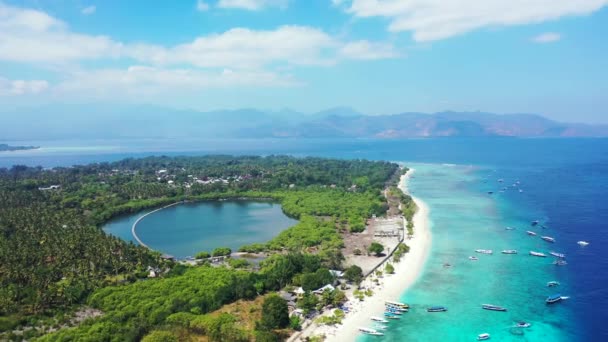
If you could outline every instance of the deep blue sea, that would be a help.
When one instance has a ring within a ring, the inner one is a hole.
[[[417,282],[402,298],[415,306],[411,313],[390,328],[383,340],[390,341],[474,340],[477,333],[490,332],[495,340],[532,341],[608,341],[608,260],[608,139],[554,139],[477,138],[467,139],[363,140],[281,140],[215,141],[204,140],[178,141],[173,140],[93,142],[31,142],[46,147],[37,151],[0,153],[0,167],[9,167],[14,164],[64,166],[150,155],[251,154],[283,154],[398,161],[411,165],[417,170],[410,184],[411,192],[429,204],[431,212],[433,247],[425,270]],[[552,258],[538,259],[527,256],[528,250],[555,251],[567,254],[568,266],[551,265]],[[524,234],[532,220],[538,220],[547,228],[533,227],[538,234],[555,237],[556,243],[552,245]],[[476,248],[492,248],[495,254],[473,264],[466,259]],[[428,305],[446,305],[451,309],[443,316],[427,316],[421,309]],[[488,302],[509,307],[509,313],[482,312],[477,305]],[[558,292],[571,298],[548,308],[543,301],[549,293]],[[513,322],[520,319],[532,322],[532,327],[525,331],[509,329]],[[545,282],[558,279],[563,285],[556,290],[546,289]],[[511,256],[495,252],[512,248],[520,250],[520,254]],[[583,248],[575,243],[580,240],[590,241],[590,245]],[[449,270],[441,267],[446,261],[454,265]],[[516,230],[504,230],[510,225]]]

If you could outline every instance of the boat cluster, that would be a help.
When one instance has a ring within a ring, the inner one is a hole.
[[[358,329],[363,334],[375,336],[382,336],[385,334],[380,331],[382,330],[386,330],[388,326],[385,324],[389,323],[389,319],[392,320],[398,320],[402,314],[409,311],[409,305],[404,303],[397,302],[391,301],[385,301],[385,307],[384,318],[375,316],[369,318],[376,324],[371,328],[362,327]]]

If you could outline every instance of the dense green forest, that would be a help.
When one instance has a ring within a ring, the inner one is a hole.
[[[62,168],[46,169],[20,166],[0,170],[0,314],[0,333],[34,321],[38,317],[53,316],[85,303],[105,313],[99,319],[46,336],[46,340],[86,340],[83,336],[95,336],[92,340],[138,340],[154,329],[171,323],[171,315],[186,312],[191,315],[202,315],[236,299],[247,299],[292,284],[299,285],[302,279],[313,280],[320,268],[341,268],[343,242],[338,231],[361,231],[368,216],[384,214],[386,207],[381,191],[399,170],[396,164],[384,162],[333,160],[320,158],[207,156],[203,157],[153,157]],[[111,217],[184,200],[211,200],[220,198],[265,198],[279,201],[287,215],[300,219],[299,223],[284,231],[271,241],[244,247],[245,251],[282,251],[266,260],[257,273],[204,266],[186,269],[161,258],[160,254],[106,235],[99,227]],[[160,279],[140,281],[149,266],[169,271]]]

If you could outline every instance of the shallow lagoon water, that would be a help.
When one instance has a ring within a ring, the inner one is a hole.
[[[575,321],[571,320],[568,300],[554,305],[545,305],[545,298],[557,291],[568,295],[568,279],[565,267],[558,267],[552,264],[553,258],[539,258],[528,255],[529,250],[545,252],[559,248],[559,243],[551,244],[539,239],[541,234],[553,235],[539,226],[532,228],[530,224],[540,213],[517,205],[510,199],[514,196],[526,196],[515,188],[489,195],[486,188],[502,188],[504,184],[496,182],[498,177],[492,170],[471,166],[428,164],[409,164],[416,170],[409,184],[409,191],[429,204],[433,240],[432,250],[423,273],[415,284],[401,296],[400,300],[409,303],[413,308],[398,321],[393,321],[382,340],[391,341],[474,341],[479,333],[490,333],[494,341],[573,341],[577,339]],[[495,312],[481,309],[481,304],[492,304],[506,307],[508,312]],[[446,306],[449,310],[444,313],[427,313],[426,308],[434,305]],[[565,284],[558,289],[546,287],[546,281],[557,280]],[[512,328],[521,319],[532,324],[528,329]],[[494,255],[475,254],[474,249],[493,249]],[[518,255],[501,254],[503,249],[518,249]],[[537,230],[539,237],[528,236],[525,230]],[[478,256],[478,261],[467,260],[469,256]],[[360,337],[363,341],[375,339]],[[507,225],[515,230],[506,230]],[[448,262],[452,267],[443,267]]]
[[[206,201],[202,202],[181,204],[163,209],[147,216],[138,223],[136,229],[137,234],[142,241],[151,248],[176,257],[182,258],[188,256],[192,256],[201,251],[210,251],[218,247],[230,247],[234,252],[242,245],[258,242],[265,242],[276,236],[281,231],[298,222],[284,215],[279,204],[267,202],[241,201]],[[121,217],[111,221],[103,227],[105,231],[128,241],[134,241],[131,232],[132,224],[145,213],[139,213]]]

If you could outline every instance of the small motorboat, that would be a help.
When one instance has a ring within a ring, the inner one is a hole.
[[[384,334],[374,329],[369,328],[365,328],[361,327],[363,328],[359,328],[359,331],[364,334],[368,335],[377,336],[383,336]]]
[[[527,234],[531,236],[536,236],[537,234],[535,232],[531,231],[526,231]]]
[[[400,317],[391,313],[384,313],[384,316],[388,319],[400,319]]]
[[[531,251],[528,253],[533,256],[540,257],[546,257],[547,255],[543,253],[539,252]]]
[[[475,250],[476,253],[487,254],[491,254],[489,255],[493,254],[493,251],[492,250],[480,249]]]
[[[522,189],[517,190],[520,192],[518,193],[522,193],[525,191]]]
[[[560,283],[556,281],[550,281],[548,282],[547,283],[547,287],[555,287],[560,285]]]
[[[385,330],[388,329],[388,326],[379,324],[377,324],[373,326],[373,329]]]
[[[486,192],[491,195],[495,192],[492,191],[488,191]]]
[[[523,321],[518,321],[515,326],[515,327],[520,328],[527,328],[531,326],[531,324],[527,322]]]
[[[444,263],[443,266],[445,268],[450,268],[453,266],[449,263]]]
[[[556,257],[560,258],[564,258],[566,257],[565,254],[561,253],[553,252],[555,251],[550,251],[549,254]]]
[[[567,261],[566,261],[562,259],[558,259],[553,262],[553,264],[559,266],[563,266],[567,265]]]
[[[435,306],[427,308],[427,312],[446,312],[447,310],[447,308],[442,306]]]
[[[578,241],[577,244],[583,247],[589,245],[589,242],[585,241]]]
[[[403,309],[407,309],[409,308],[409,304],[400,302],[390,301],[386,300],[388,301],[385,301],[385,306],[391,306]]]
[[[555,239],[553,237],[545,236],[541,236],[541,239],[548,242],[553,243],[555,242]]]
[[[490,338],[490,334],[486,333],[482,333],[477,336],[477,340],[481,341],[482,340],[489,340]]]
[[[560,294],[557,294],[550,296],[546,299],[546,303],[549,304],[557,303],[558,302],[562,300],[562,298]]]
[[[469,256],[468,259],[472,261],[476,261],[479,260],[477,257],[473,256]]]
[[[507,309],[503,307],[489,304],[482,304],[482,309],[493,311],[507,311]]]
[[[506,227],[505,230],[515,230],[515,228],[511,227]]]
[[[535,220],[531,222],[531,226],[535,226],[539,224],[539,220]]]
[[[374,316],[373,316],[369,318],[372,319],[370,320],[377,322],[382,323],[386,323],[390,322],[380,317]]]
[[[394,315],[402,315],[402,312],[396,311],[388,310],[384,312],[387,313]]]
[[[503,249],[502,254],[517,254],[517,250],[504,250]]]

